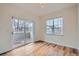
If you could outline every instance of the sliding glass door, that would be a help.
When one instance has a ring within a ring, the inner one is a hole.
[[[12,29],[12,35],[11,33],[12,37],[12,44],[13,48],[26,44],[32,42],[34,37],[34,23],[31,21],[25,21],[20,19],[14,18],[13,17],[11,21]]]

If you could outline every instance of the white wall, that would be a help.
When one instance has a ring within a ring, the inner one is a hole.
[[[42,28],[45,28],[45,23],[47,19],[51,18],[58,17],[62,16],[64,19],[64,35],[56,36],[58,35],[49,35],[45,34],[45,29],[43,30],[43,34],[45,39],[44,40],[48,42],[57,44],[65,46],[74,48],[78,49],[77,42],[78,44],[77,39],[77,13],[76,9],[77,11],[76,4],[75,6],[65,9],[58,11],[50,13],[46,15],[42,18]]]
[[[0,6],[0,52],[3,52],[4,51],[4,49],[7,49],[8,48],[8,46],[6,46],[6,42],[7,40],[6,39],[5,40],[3,38],[6,38],[7,35],[6,34],[4,35],[5,31],[4,31],[4,26],[3,26],[3,23],[5,24],[4,20],[3,20],[3,13],[4,11],[2,6]],[[4,48],[5,45],[5,48]],[[5,36],[5,37],[4,36]]]
[[[77,8],[78,6],[77,12],[78,10],[77,14],[78,20],[78,26],[77,24],[78,28],[78,45],[77,43],[78,47],[79,50],[79,3],[78,5]]]

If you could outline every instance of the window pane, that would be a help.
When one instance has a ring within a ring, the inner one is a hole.
[[[12,22],[12,27],[14,31],[18,31],[18,25],[19,23],[17,19],[14,19],[10,22]]]
[[[57,26],[58,24],[58,19],[56,19],[58,18],[54,19],[54,25]]]
[[[19,31],[23,31],[24,29],[24,21],[23,20],[19,20]]]
[[[49,26],[53,25],[53,20],[47,20],[46,24],[47,22],[47,25],[51,25]]]
[[[50,21],[48,20],[47,19],[46,25],[50,25]]]

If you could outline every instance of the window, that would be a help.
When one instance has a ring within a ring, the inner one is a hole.
[[[62,35],[63,35],[63,18],[61,17],[56,18],[50,19],[46,21],[46,33],[49,34]]]

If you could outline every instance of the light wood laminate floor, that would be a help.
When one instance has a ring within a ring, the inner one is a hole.
[[[6,56],[78,56],[79,54],[79,53],[76,49],[65,47],[59,45],[46,43],[47,42],[37,42],[35,43],[31,43],[21,47],[15,49],[4,54],[1,55]]]

